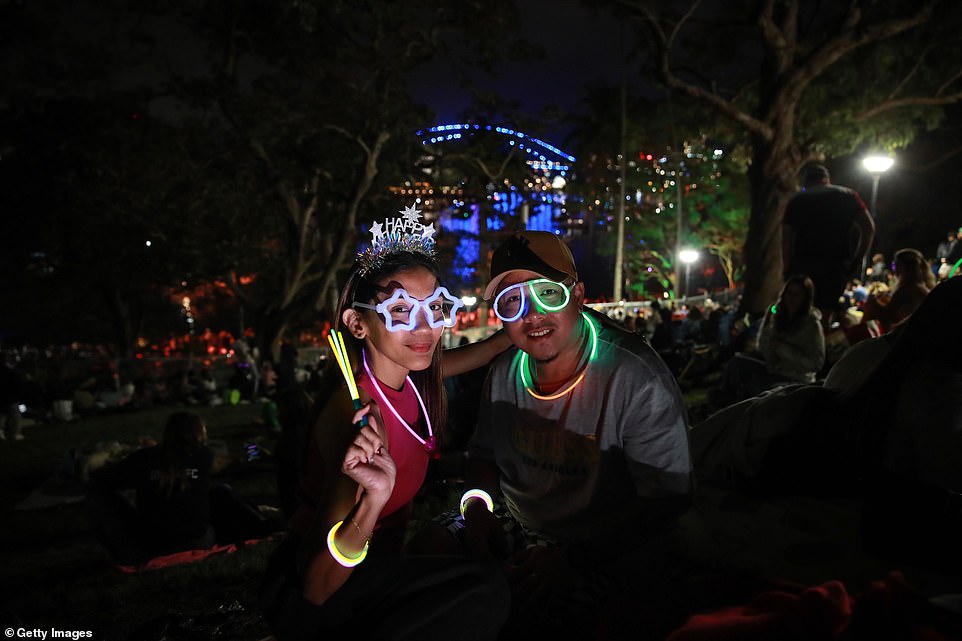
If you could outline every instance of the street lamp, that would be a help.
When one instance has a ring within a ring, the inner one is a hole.
[[[874,221],[876,217],[876,206],[878,190],[879,185],[882,174],[889,170],[894,165],[894,160],[891,156],[875,155],[871,155],[864,158],[862,162],[864,167],[872,176],[873,181],[870,202],[870,214]],[[859,278],[864,278],[867,266],[868,255],[862,258],[862,272]]]
[[[696,250],[688,248],[679,251],[678,257],[685,266],[685,285],[684,294],[687,299],[689,294],[690,284],[690,265],[699,259],[699,252]]]

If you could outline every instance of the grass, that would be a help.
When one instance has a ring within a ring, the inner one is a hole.
[[[0,505],[4,525],[0,532],[0,618],[6,627],[78,630],[90,630],[103,641],[214,639],[252,641],[265,638],[270,634],[256,607],[256,589],[275,541],[266,541],[231,554],[211,557],[201,562],[134,574],[121,573],[111,565],[104,549],[96,542],[83,502],[32,510],[15,510],[17,504],[39,487],[67,495],[80,495],[80,485],[54,482],[57,474],[75,455],[112,441],[134,445],[144,436],[159,440],[168,415],[180,408],[160,407],[148,410],[95,416],[67,423],[38,424],[24,427],[25,441],[0,443]],[[256,504],[277,505],[273,464],[243,462],[244,443],[258,437],[271,446],[259,422],[260,406],[253,404],[192,409],[206,420],[210,439],[225,443],[230,462],[216,477]],[[435,482],[420,495],[412,526],[452,506],[459,488]],[[697,403],[703,394],[700,384],[687,390],[687,396]]]
[[[68,495],[78,489],[51,480],[72,451],[90,450],[98,443],[113,441],[135,444],[142,435],[159,439],[166,418],[175,408],[164,408],[94,417],[68,423],[41,424],[25,427],[25,441],[0,445],[0,504],[4,525],[0,535],[0,577],[4,610],[0,612],[7,627],[79,630],[92,630],[96,639],[185,639],[189,638],[260,639],[269,634],[255,607],[256,587],[274,543],[269,541],[201,562],[128,575],[115,569],[93,536],[83,503],[25,511],[13,509],[22,499],[41,485]],[[271,465],[243,463],[239,458],[246,440],[264,435],[255,423],[261,409],[254,404],[225,407],[195,409],[207,422],[210,438],[223,441],[232,460],[218,476],[257,504],[274,504],[274,473]]]

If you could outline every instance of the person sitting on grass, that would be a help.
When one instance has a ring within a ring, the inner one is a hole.
[[[419,551],[462,554],[502,561],[513,590],[512,615],[504,633],[510,638],[594,638],[602,611],[615,597],[660,585],[666,566],[676,571],[673,529],[674,521],[688,509],[692,484],[685,409],[677,384],[662,359],[643,339],[584,306],[585,291],[571,253],[561,239],[551,233],[528,231],[514,234],[494,251],[486,294],[514,347],[494,361],[485,383],[477,427],[470,443],[466,476],[468,489],[457,508],[443,515],[416,536]]]
[[[440,285],[430,229],[417,222],[419,212],[410,206],[402,219],[387,219],[385,227],[399,233],[383,233],[380,222],[372,228],[373,246],[360,255],[339,299],[335,330],[343,329],[349,361],[343,364],[355,371],[361,409],[356,410],[349,391],[335,375],[325,379],[341,383],[327,393],[319,393],[307,453],[306,470],[299,489],[299,506],[292,519],[292,531],[272,557],[261,589],[261,606],[279,641],[361,636],[382,639],[441,639],[455,631],[460,639],[494,639],[508,612],[508,589],[497,568],[461,559],[402,555],[402,545],[414,498],[421,487],[445,421],[440,339],[444,328],[454,326],[459,302]]]
[[[819,310],[814,307],[815,294],[813,281],[805,276],[792,276],[784,285],[778,300],[764,315],[758,332],[757,355],[738,353],[726,363],[722,385],[714,400],[717,405],[730,404],[785,383],[813,383],[825,362],[826,350]]]
[[[187,412],[175,412],[168,417],[161,444],[136,450],[117,464],[104,466],[91,475],[88,498],[95,526],[115,562],[124,565],[136,565],[154,557],[186,550],[210,548],[215,542],[208,494],[214,454],[206,447],[207,437],[206,427],[200,416]],[[135,501],[133,505],[123,497],[122,490],[135,489]]]
[[[863,307],[863,321],[875,320],[880,323],[885,331],[906,318],[919,307],[928,294],[936,286],[936,281],[925,258],[917,249],[901,249],[894,256],[894,267],[896,282],[889,296],[879,298],[871,294]]]

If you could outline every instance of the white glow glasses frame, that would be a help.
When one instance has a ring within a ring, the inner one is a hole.
[[[526,312],[528,305],[525,299],[529,296],[544,312],[556,312],[566,307],[570,299],[570,288],[562,282],[541,278],[516,284],[506,288],[499,293],[495,299],[493,307],[498,318],[505,322],[512,322],[518,320]]]
[[[456,312],[463,304],[459,298],[455,297],[443,286],[439,286],[428,298],[422,300],[412,297],[402,288],[396,289],[390,297],[376,305],[354,302],[352,306],[374,310],[384,317],[387,329],[392,332],[413,330],[417,324],[417,312],[421,309],[431,328],[444,327],[452,327],[457,323]]]

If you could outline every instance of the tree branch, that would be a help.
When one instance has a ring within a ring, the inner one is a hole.
[[[858,3],[853,1],[850,5],[849,11],[838,32],[821,46],[814,49],[804,62],[798,66],[786,81],[784,86],[791,87],[791,99],[797,99],[812,81],[846,54],[865,45],[892,37],[925,23],[929,18],[939,0],[927,0],[914,14],[901,18],[894,18],[858,28],[862,15]]]
[[[378,163],[384,146],[392,136],[389,132],[383,130],[378,132],[373,145],[369,146],[358,136],[354,138],[366,153],[365,163],[348,210],[343,229],[348,230],[353,228],[361,202],[367,195],[378,172]],[[326,293],[333,286],[338,269],[347,262],[349,242],[341,242],[328,262],[314,301],[314,308],[318,309],[323,306]]]
[[[937,96],[941,96],[948,87],[956,81],[962,77],[962,67],[960,70],[939,87],[935,94]]]
[[[784,72],[792,64],[794,52],[790,50],[784,33],[775,23],[774,8],[775,0],[766,0],[759,13],[757,22],[763,41],[775,58],[778,73]]]
[[[908,83],[911,79],[922,66],[925,60],[926,54],[932,49],[931,45],[928,45],[917,58],[915,63],[910,71],[906,75],[893,89],[886,98],[886,100],[894,99]]]
[[[787,5],[781,26],[781,31],[786,41],[786,47],[790,55],[790,59],[793,63],[797,50],[798,20],[799,8],[799,4],[798,0],[790,0]]]
[[[871,108],[858,115],[855,120],[863,120],[871,118],[885,112],[900,108],[911,106],[936,106],[952,104],[956,102],[962,101],[962,92],[941,96],[915,96],[886,101]]]
[[[649,6],[644,3],[631,3],[627,5],[641,12],[644,20],[650,27],[656,47],[655,53],[659,72],[665,85],[711,106],[721,113],[734,121],[750,133],[770,140],[774,135],[772,128],[768,125],[735,106],[732,102],[711,91],[685,81],[675,75],[671,67],[671,45],[681,27],[688,19],[700,3],[700,0],[696,0],[682,18],[676,23],[670,36],[666,35]]]

